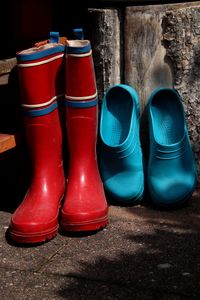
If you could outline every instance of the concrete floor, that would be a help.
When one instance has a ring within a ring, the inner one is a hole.
[[[35,299],[70,299],[74,300],[81,299],[165,299],[200,299],[200,190],[196,190],[187,205],[176,210],[170,211],[157,210],[147,203],[133,207],[124,207],[110,206],[110,223],[107,228],[93,235],[82,237],[63,236],[60,232],[56,238],[42,245],[33,247],[20,247],[12,244],[5,238],[12,212],[5,208],[0,211],[0,300],[17,299]]]

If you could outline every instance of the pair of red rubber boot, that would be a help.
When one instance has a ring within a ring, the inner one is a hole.
[[[60,43],[57,34],[52,34],[49,43],[22,51],[17,54],[22,104],[28,143],[32,161],[33,173],[31,184],[21,204],[13,214],[9,230],[11,238],[18,243],[38,243],[46,241],[56,236],[59,226],[59,216],[62,230],[75,232],[86,231],[95,231],[106,226],[108,221],[108,209],[98,168],[96,154],[97,122],[98,115],[96,85],[90,42],[86,40],[79,40],[67,41],[67,46]],[[69,150],[69,168],[67,181],[64,174],[62,145],[63,137],[67,138]],[[64,137],[61,122],[64,109],[66,120],[67,137]]]

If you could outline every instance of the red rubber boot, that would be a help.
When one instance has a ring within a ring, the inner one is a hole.
[[[57,234],[58,228],[58,216],[61,203],[65,190],[65,178],[63,169],[62,152],[62,134],[58,109],[58,102],[61,97],[64,90],[62,85],[63,77],[63,67],[64,45],[57,43],[51,43],[43,46],[22,51],[17,54],[22,102],[22,105],[25,111],[25,125],[28,143],[32,160],[33,170],[32,182],[23,201],[12,216],[10,227],[10,235],[13,240],[20,243],[36,243],[43,242],[52,238]]]
[[[90,42],[85,40],[75,40],[73,41],[68,41],[68,45],[66,48],[67,55],[66,68],[66,122],[70,161],[69,162],[69,172],[67,190],[61,216],[61,228],[65,231],[95,231],[106,226],[108,222],[108,208],[103,188],[98,169],[96,153],[97,125],[97,114],[98,116],[96,85]]]

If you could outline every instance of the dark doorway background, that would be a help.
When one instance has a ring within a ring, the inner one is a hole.
[[[1,6],[1,10],[3,17],[0,18],[0,32],[1,36],[0,59],[14,57],[16,52],[20,50],[32,47],[35,42],[42,40],[47,39],[50,31],[59,31],[61,36],[67,36],[68,38],[72,38],[72,30],[76,27],[82,27],[84,30],[86,38],[88,33],[87,28],[89,24],[87,8],[90,2],[86,1],[76,1],[46,0],[40,1],[42,0],[8,0],[6,1],[2,1]],[[95,1],[93,1],[93,6],[95,5]]]
[[[50,31],[59,31],[62,36],[67,36],[68,38],[72,38],[72,30],[76,27],[81,27],[84,29],[85,37],[89,39],[92,26],[87,7],[105,7],[116,6],[123,9],[126,5],[162,4],[176,2],[188,2],[185,0],[113,0],[108,1],[104,0],[82,0],[78,1],[56,0],[7,0],[5,1],[1,1],[0,35],[1,40],[0,55],[0,59],[14,57],[16,52],[17,51],[31,47],[36,41],[40,40],[47,39]]]

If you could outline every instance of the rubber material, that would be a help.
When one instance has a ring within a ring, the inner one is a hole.
[[[68,184],[61,215],[61,227],[63,231],[70,231],[74,232],[81,231],[96,231],[106,226],[108,222],[108,208],[98,168],[96,153],[97,127],[98,119],[98,108],[96,98],[84,102],[86,104],[94,100],[96,105],[89,107],[83,107],[83,102],[76,100],[77,106],[66,106],[66,125],[70,159],[69,164]],[[90,95],[96,95],[96,85],[92,55],[84,57],[79,57],[67,56],[66,67],[66,95],[73,97],[87,98]]]
[[[26,116],[30,117],[34,117],[41,116],[48,114],[53,111],[58,107],[58,104],[56,100],[55,102],[48,106],[48,107],[40,109],[28,110],[25,111]]]
[[[168,207],[176,206],[186,201],[189,195],[191,195],[196,185],[196,168],[188,133],[185,115],[181,97],[176,90],[167,88],[161,88],[154,91],[149,98],[148,109],[149,128],[150,140],[150,151],[148,167],[148,174],[147,179],[150,193],[153,201],[156,205]]]
[[[52,110],[46,111],[45,115],[41,115],[33,116],[34,108],[31,109],[32,113],[30,115],[30,108],[24,108],[27,113],[29,112],[29,117],[25,112],[24,121],[32,163],[32,179],[31,184],[21,204],[13,214],[9,230],[11,238],[16,242],[21,243],[36,243],[43,242],[52,238],[57,234],[58,228],[58,216],[61,203],[65,190],[65,179],[63,167],[62,152],[62,133],[59,113],[56,100],[53,105],[57,106]],[[45,103],[61,94],[64,94],[63,83],[62,85],[63,75],[63,59],[60,58],[46,64],[33,67],[19,67],[19,73],[22,103],[34,107],[39,103],[41,105]],[[51,104],[44,109],[48,110],[52,104]],[[39,111],[36,107],[34,111]]]
[[[70,40],[72,41],[68,41],[68,46],[66,48],[66,54],[83,54],[89,52],[91,49],[91,45],[89,41],[87,40]]]
[[[100,127],[101,148],[100,155],[100,171],[105,190],[112,198],[116,203],[127,204],[133,204],[137,203],[142,199],[144,188],[144,182],[143,159],[139,134],[139,116],[140,118],[139,101],[138,96],[135,90],[129,86],[120,84],[112,86],[107,92],[104,97],[101,114]]]
[[[66,106],[77,108],[87,108],[95,106],[98,104],[98,98],[88,101],[76,101],[66,100],[65,103]]]
[[[75,28],[73,31],[73,32],[75,39],[82,40],[84,40],[84,33],[82,28]]]
[[[59,32],[50,32],[50,43],[59,43]]]
[[[40,52],[36,47],[28,49],[29,50],[37,51],[30,54],[31,53],[26,53],[22,51],[17,53],[17,55],[16,55],[18,63],[25,62],[29,62],[29,61],[41,59],[46,58],[51,55],[54,55],[59,53],[63,53],[65,49],[65,48],[63,45],[59,44],[57,46],[50,48],[45,48],[45,46],[41,46],[40,48],[41,48]],[[48,43],[47,45],[49,45]]]

